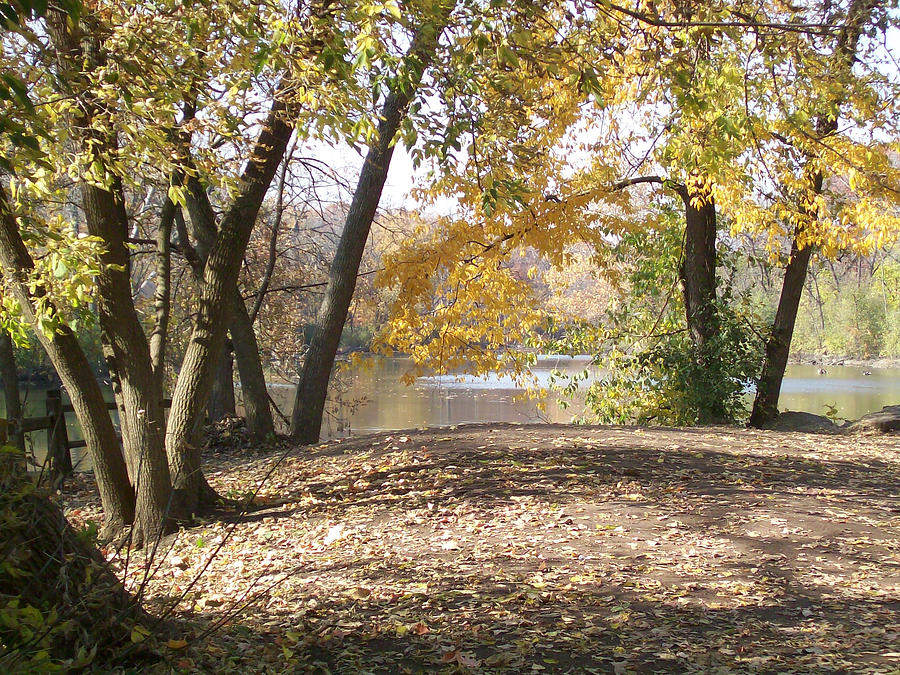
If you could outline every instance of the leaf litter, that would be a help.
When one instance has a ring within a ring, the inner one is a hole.
[[[341,673],[757,673],[900,673],[900,453],[896,436],[837,436],[715,428],[665,429],[496,424],[360,437],[311,447],[273,449],[267,453],[223,452],[205,458],[209,481],[223,495],[255,494],[253,511],[208,521],[167,538],[158,551],[145,592],[145,605],[160,616],[172,607],[184,634],[161,645],[161,671]],[[97,515],[97,497],[83,478],[64,495],[71,519],[81,522]],[[133,590],[145,579],[142,553],[133,551],[126,569],[120,556],[113,560]]]

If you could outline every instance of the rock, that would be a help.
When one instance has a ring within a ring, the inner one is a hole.
[[[776,419],[764,426],[765,429],[780,431],[788,431],[812,433],[836,433],[841,430],[834,422],[826,417],[806,412],[797,412],[787,411],[780,414]]]
[[[900,405],[884,406],[882,410],[874,413],[867,414],[849,426],[849,430],[855,432],[873,431],[882,432],[887,432],[900,431]]]

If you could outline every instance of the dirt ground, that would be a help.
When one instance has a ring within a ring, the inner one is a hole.
[[[253,512],[210,520],[167,539],[156,553],[143,591],[147,607],[158,615],[171,611],[184,633],[158,645],[167,667],[182,672],[415,673],[900,673],[900,437],[763,432],[729,428],[668,429],[495,424],[367,436],[308,448],[276,448],[261,454],[210,452],[206,466],[211,483],[225,496],[238,497],[257,491]],[[70,516],[77,521],[96,515],[88,483],[80,482],[68,494]],[[146,578],[141,553],[118,557],[114,563],[136,591]]]

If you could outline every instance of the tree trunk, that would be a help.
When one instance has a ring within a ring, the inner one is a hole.
[[[51,337],[44,334],[37,325],[33,303],[43,295],[40,286],[32,292],[26,280],[35,266],[20,236],[17,224],[9,209],[5,193],[0,187],[0,260],[3,264],[5,277],[22,309],[25,318],[32,327],[68,392],[90,453],[99,490],[105,518],[104,536],[114,536],[135,519],[135,497],[129,480],[126,466],[102,392],[88,361],[75,336],[66,324],[61,323]]]
[[[418,70],[406,87],[389,93],[383,105],[376,141],[368,151],[330,270],[328,282],[321,302],[295,394],[290,433],[297,442],[311,444],[319,441],[329,382],[341,336],[355,288],[360,264],[371,226],[375,216],[389,169],[394,147],[394,139],[406,114],[414,92],[433,56],[433,47],[443,30],[443,25],[437,28],[430,25],[416,33],[407,56]]]
[[[269,241],[267,264],[256,295],[252,308],[249,313],[249,319],[251,326],[254,324],[266,295],[274,272],[277,259],[277,244],[284,213],[284,193],[289,164],[293,156],[296,146],[296,139],[287,150],[279,172],[276,191],[275,211]]]
[[[166,432],[166,443],[175,491],[181,506],[189,511],[195,511],[209,494],[200,469],[200,455],[195,433],[212,385],[215,363],[222,348],[230,306],[229,295],[235,287],[246,247],[262,201],[285,151],[293,129],[285,120],[286,112],[284,104],[276,100],[266,120],[241,179],[237,195],[222,222],[205,264],[199,308],[175,389]]]
[[[701,206],[692,202],[692,196],[686,186],[677,186],[676,190],[685,205],[685,229],[682,261],[678,271],[682,286],[687,327],[693,344],[695,358],[702,374],[716,377],[718,370],[711,361],[718,357],[711,352],[713,340],[720,334],[716,307],[717,291],[716,267],[717,263],[716,241],[717,223],[715,204],[711,196],[705,198]],[[720,423],[726,421],[728,416],[722,400],[714,395],[698,400],[698,424]],[[711,386],[707,391],[715,391]]]
[[[765,359],[749,424],[759,428],[778,416],[778,399],[790,351],[790,346],[800,300],[808,271],[813,246],[805,241],[801,246],[804,225],[802,221],[795,231],[773,328],[766,344]],[[838,34],[833,56],[833,69],[837,78],[840,71],[852,69],[860,37],[879,2],[871,0],[852,0],[847,12],[847,17]],[[818,116],[815,126],[815,136],[820,139],[826,138],[838,130],[838,115],[833,112]],[[808,194],[803,197],[815,197],[821,193],[824,182],[824,176],[821,170],[810,170]],[[818,213],[811,208],[803,213],[806,222],[813,223],[818,217]],[[844,94],[838,93],[831,102],[835,110],[839,111]]]
[[[177,207],[167,196],[162,208],[157,236],[157,260],[155,280],[156,289],[154,295],[155,320],[149,343],[152,370],[160,391],[165,392],[165,361],[168,325],[170,314],[170,281],[171,259],[170,243],[173,224]]]
[[[717,226],[715,203],[709,196],[699,208],[694,205],[686,187],[680,186],[677,192],[684,202],[686,220],[683,257],[679,270],[679,276],[682,284],[687,326],[693,343],[702,355],[710,340],[718,334],[715,307],[717,288],[716,266],[717,262],[716,244]]]
[[[123,447],[131,465],[136,495],[136,507],[132,539],[137,546],[160,536],[168,528],[171,487],[164,449],[164,416],[161,391],[151,365],[149,346],[132,301],[129,252],[127,247],[128,223],[120,177],[112,175],[109,187],[102,187],[88,180],[81,180],[82,202],[89,234],[101,238],[106,249],[101,258],[103,269],[97,276],[97,308],[104,354],[113,384],[119,410]],[[101,66],[105,61],[105,55],[96,35],[83,34],[80,27],[57,9],[48,12],[48,24],[55,48],[61,77],[77,82],[83,78],[83,70]],[[76,97],[73,125],[82,152],[89,158],[96,157],[86,165],[103,164],[103,152],[115,153],[116,137],[103,123],[106,114],[93,98],[89,89]],[[82,50],[81,37],[91,44],[88,50]]]
[[[8,427],[9,440],[10,444],[19,449],[25,451],[24,436],[21,429],[22,413],[21,399],[18,384],[18,375],[15,360],[15,354],[11,337],[7,331],[0,329],[0,377],[3,381],[6,416]]]
[[[295,394],[291,434],[294,439],[302,443],[312,444],[319,441],[329,381],[344,325],[355,288],[360,264],[371,226],[380,200],[393,152],[393,138],[399,127],[409,102],[406,95],[391,93],[384,105],[377,143],[368,151],[330,270],[325,293],[319,309],[298,385]]]
[[[82,184],[82,192],[88,232],[104,240],[107,250],[103,256],[104,270],[97,277],[97,307],[106,362],[112,377],[119,413],[123,447],[130,460],[137,498],[133,542],[138,546],[150,541],[167,530],[170,511],[170,478],[164,450],[164,414],[162,406],[162,393],[150,361],[149,345],[132,303],[128,258],[122,226],[127,221],[121,196],[91,185]],[[171,514],[181,518],[185,514]]]
[[[241,381],[247,427],[253,440],[262,441],[274,435],[274,425],[257,340],[251,318],[235,283],[230,290],[230,316],[228,324]],[[215,241],[217,229],[213,210],[206,193],[195,176],[188,180],[188,205],[194,237],[197,241],[198,264],[195,268],[195,275],[200,277],[203,271],[199,263],[206,260]],[[231,413],[235,414],[233,402]]]
[[[261,443],[274,436],[274,425],[264,373],[261,362],[259,348],[254,329],[245,304],[235,286],[232,295],[232,312],[229,327],[241,382],[246,422],[251,439]]]
[[[236,413],[233,375],[234,359],[231,342],[227,341],[219,357],[212,389],[208,400],[207,411],[209,421],[213,423],[218,422],[227,417],[234,417]]]
[[[791,256],[785,271],[784,279],[775,319],[765,347],[765,359],[749,423],[753,427],[760,428],[778,416],[778,404],[780,390],[789,356],[792,337],[797,314],[812,251],[810,246],[798,249],[796,238],[792,245]]]

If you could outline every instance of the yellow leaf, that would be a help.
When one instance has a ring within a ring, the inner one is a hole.
[[[179,640],[171,639],[166,643],[168,648],[174,650],[179,650],[187,647],[188,643],[186,640]]]
[[[144,641],[150,634],[149,630],[137,624],[132,630],[130,638],[133,643],[139,643]]]

